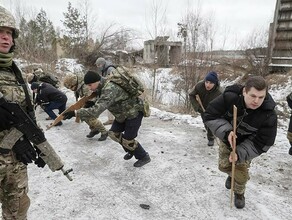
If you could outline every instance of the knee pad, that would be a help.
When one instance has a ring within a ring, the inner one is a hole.
[[[121,132],[117,132],[109,131],[108,134],[109,136],[112,140],[121,144],[122,142],[122,133]]]
[[[121,143],[123,147],[131,151],[133,151],[138,147],[138,143],[135,139],[129,140],[122,138],[122,143]]]

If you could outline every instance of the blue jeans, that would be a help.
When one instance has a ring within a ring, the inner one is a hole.
[[[51,119],[53,119],[57,118],[56,114],[52,111],[55,109],[57,109],[60,111],[57,113],[61,114],[66,108],[66,102],[55,102],[53,101],[51,102],[47,105],[44,106],[44,111],[48,114]]]

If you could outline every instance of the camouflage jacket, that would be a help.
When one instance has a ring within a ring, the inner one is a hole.
[[[20,85],[16,79],[15,73],[13,72],[12,68],[0,68],[0,91],[3,95],[6,100],[16,102],[25,110],[27,109],[27,105],[24,90],[21,84]],[[4,136],[10,131],[6,130],[3,130],[5,131],[0,132],[0,142],[1,142]]]
[[[123,122],[127,119],[131,119],[137,117],[139,111],[143,112],[143,103],[141,99],[137,97],[132,97],[124,90],[118,85],[112,82],[106,80],[102,78],[96,92],[100,95],[97,100],[94,106],[90,108],[83,108],[77,111],[77,113],[81,120],[83,121],[93,116],[98,118],[100,114],[107,109],[113,114],[118,122]]]

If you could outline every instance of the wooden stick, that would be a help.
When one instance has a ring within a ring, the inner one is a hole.
[[[235,162],[234,160],[236,152],[236,136],[237,118],[237,108],[234,104],[233,107],[233,128],[232,151],[232,165],[231,182],[231,199],[230,203],[231,209],[233,206],[233,202],[234,184],[235,166]]]
[[[199,95],[197,95],[199,94],[195,95],[196,99],[201,107],[203,111],[204,112],[205,112],[205,108],[204,108]]]
[[[83,107],[87,100],[88,101],[96,97],[96,93],[94,92],[90,94],[92,95],[82,97],[80,100],[73,104],[61,113],[50,125],[47,125],[47,130],[48,130],[54,126],[58,123],[63,120],[64,116],[63,116],[65,112],[77,110]],[[76,122],[78,122],[81,120],[76,117]]]

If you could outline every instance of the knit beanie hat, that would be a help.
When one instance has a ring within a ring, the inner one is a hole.
[[[33,82],[31,85],[31,90],[38,89],[38,88],[40,84],[36,82]]]
[[[213,71],[212,71],[208,73],[205,78],[205,81],[209,81],[215,84],[218,84],[218,80],[219,82],[218,78],[217,73]]]
[[[96,83],[94,82],[100,81],[101,77],[98,73],[90,70],[85,74],[84,79],[84,83],[87,84]]]

